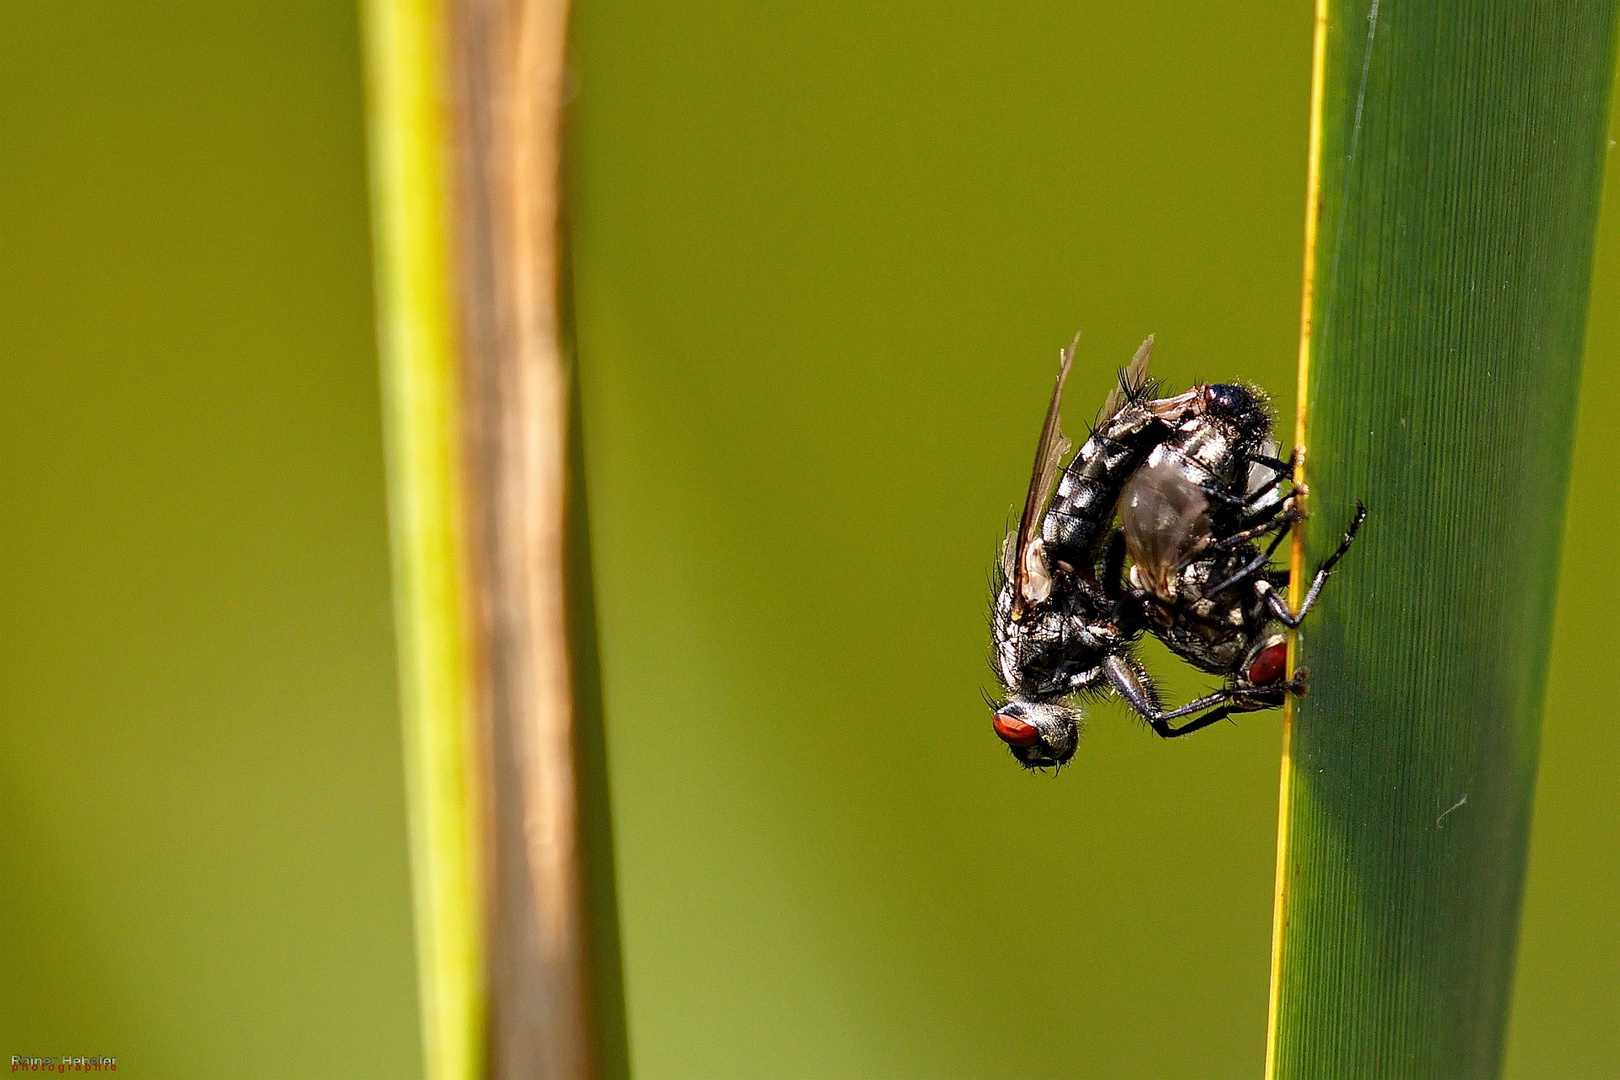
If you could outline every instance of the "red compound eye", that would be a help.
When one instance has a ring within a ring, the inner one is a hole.
[[[1263,650],[1250,666],[1247,675],[1249,681],[1256,686],[1265,686],[1282,681],[1286,670],[1287,647],[1285,642],[1277,642]]]
[[[1015,717],[997,713],[993,718],[993,726],[997,735],[1008,744],[1016,746],[1029,746],[1039,741],[1039,731],[1035,726]]]

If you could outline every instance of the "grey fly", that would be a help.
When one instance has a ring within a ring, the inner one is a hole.
[[[1077,697],[1111,689],[1130,699],[1150,683],[1129,652],[1143,627],[1126,602],[1122,582],[1124,546],[1112,526],[1121,488],[1177,423],[1204,407],[1196,392],[1155,400],[1146,374],[1154,339],[1144,341],[1100,411],[1089,437],[1059,476],[1059,464],[1069,445],[1061,430],[1060,409],[1063,388],[1079,337],[1062,355],[1018,529],[1002,544],[992,610],[992,662],[1006,699],[994,707],[993,728],[1020,762],[1030,768],[1066,763],[1074,753],[1083,716]]]
[[[1309,671],[1302,668],[1286,679],[1286,637],[1275,624],[1297,629],[1334,567],[1351,546],[1367,511],[1360,502],[1339,548],[1320,566],[1298,611],[1292,610],[1282,594],[1289,574],[1269,561],[1291,528],[1304,518],[1298,490],[1281,494],[1281,484],[1291,483],[1300,450],[1290,462],[1276,459],[1267,400],[1258,388],[1216,383],[1195,388],[1205,407],[1184,417],[1128,480],[1121,498],[1122,531],[1130,561],[1130,594],[1149,630],[1176,655],[1202,671],[1225,677],[1227,686],[1178,710],[1210,709],[1173,732],[1178,735],[1204,728],[1233,713],[1278,707],[1289,693],[1304,694]],[[1150,719],[1157,707],[1150,684],[1137,691],[1122,686],[1121,695]],[[1256,542],[1270,536],[1263,551]]]

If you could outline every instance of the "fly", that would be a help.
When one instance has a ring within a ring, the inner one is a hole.
[[[1147,370],[1154,339],[1144,341],[1101,409],[1091,434],[1059,476],[1059,465],[1070,444],[1061,431],[1060,404],[1079,337],[1062,354],[1057,382],[1047,412],[1018,529],[1005,540],[998,564],[992,612],[992,663],[1006,700],[994,707],[993,729],[1025,767],[1061,766],[1073,756],[1083,718],[1079,697],[1112,689],[1129,699],[1152,685],[1130,652],[1143,627],[1127,600],[1122,581],[1125,544],[1112,525],[1122,486],[1177,423],[1203,409],[1203,400],[1195,392],[1153,400]]]
[[[1280,492],[1281,484],[1291,481],[1300,451],[1290,461],[1276,459],[1267,400],[1257,388],[1217,383],[1195,388],[1205,405],[1196,415],[1187,415],[1128,480],[1121,498],[1122,531],[1130,561],[1130,594],[1147,626],[1173,653],[1196,668],[1226,678],[1227,686],[1176,711],[1184,714],[1209,709],[1170,734],[1189,734],[1235,713],[1278,707],[1289,693],[1304,694],[1309,672],[1302,668],[1286,678],[1286,637],[1274,624],[1297,629],[1339,560],[1347,553],[1367,513],[1360,502],[1338,549],[1320,566],[1298,611],[1291,609],[1280,591],[1287,586],[1288,572],[1270,565],[1271,557],[1293,526],[1303,519],[1299,491]],[[1157,706],[1146,686],[1131,704],[1147,716]],[[1255,542],[1271,537],[1264,550]]]

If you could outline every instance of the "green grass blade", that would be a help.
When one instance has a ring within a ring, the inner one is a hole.
[[[1327,588],[1300,641],[1299,659],[1314,670],[1311,696],[1298,704],[1287,741],[1269,1074],[1281,1077],[1495,1077],[1501,1069],[1606,134],[1615,14],[1611,1],[1493,0],[1420,4],[1402,0],[1328,0],[1320,13],[1313,174],[1319,181],[1300,394],[1313,512],[1306,569],[1332,550],[1358,496],[1371,508],[1361,540]]]
[[[464,1080],[484,1072],[486,1016],[482,823],[476,819],[473,673],[469,599],[463,569],[469,563],[464,511],[461,415],[450,235],[447,11],[437,0],[368,0],[365,7],[374,234],[394,579],[424,1057],[427,1075],[438,1080]]]

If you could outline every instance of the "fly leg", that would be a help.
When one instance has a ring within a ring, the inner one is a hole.
[[[1173,710],[1163,711],[1158,708],[1153,690],[1142,675],[1116,656],[1111,656],[1103,662],[1111,684],[1160,736],[1167,739],[1191,734],[1238,713],[1258,711],[1279,707],[1282,694],[1305,695],[1307,688],[1308,669],[1299,668],[1293,679],[1264,687],[1268,696],[1279,695],[1277,702],[1256,700],[1254,688],[1242,689],[1231,687],[1211,694]],[[1205,710],[1210,710],[1178,727],[1171,727],[1169,720]]]
[[[1114,621],[1129,633],[1144,624],[1148,618],[1148,608],[1143,591],[1125,588],[1125,564],[1126,548],[1123,529],[1115,527],[1110,535],[1101,566],[1100,583],[1104,597],[1112,607]]]
[[[1251,465],[1259,465],[1272,471],[1274,476],[1260,487],[1239,497],[1216,490],[1205,489],[1206,493],[1218,499],[1236,504],[1253,505],[1260,503],[1285,480],[1289,480],[1295,475],[1303,449],[1296,447],[1289,460],[1285,461],[1271,456],[1255,454],[1245,456],[1244,460]]]
[[[1257,573],[1267,565],[1275,552],[1294,524],[1300,520],[1299,516],[1284,515],[1276,520],[1282,522],[1275,537],[1265,551],[1254,558],[1243,567],[1209,590],[1206,595],[1212,597],[1229,587]]]
[[[1276,593],[1270,582],[1263,579],[1255,584],[1255,591],[1265,604],[1270,615],[1292,629],[1297,629],[1313,604],[1338,561],[1347,553],[1367,513],[1364,503],[1358,500],[1354,517],[1339,547],[1319,568],[1298,612],[1290,610],[1286,601]]]
[[[1294,525],[1306,518],[1304,512],[1294,507],[1283,508],[1286,504],[1280,503],[1265,514],[1262,523],[1250,526],[1224,537],[1220,540],[1207,546],[1212,549],[1228,549],[1275,531],[1279,533],[1278,540]]]
[[[1162,730],[1155,726],[1155,730],[1164,737],[1171,738],[1191,733],[1218,722],[1234,714],[1272,709],[1282,706],[1285,694],[1303,697],[1307,693],[1309,668],[1299,667],[1293,678],[1284,682],[1268,684],[1263,688],[1266,698],[1275,697],[1275,701],[1257,698],[1254,688],[1243,690],[1233,696],[1237,699],[1211,710],[1179,728]]]
[[[1272,470],[1276,475],[1274,481],[1293,476],[1296,471],[1303,452],[1303,447],[1296,447],[1287,461],[1270,456],[1257,454],[1247,455],[1247,460],[1255,464],[1259,464]]]
[[[1195,732],[1227,718],[1233,714],[1256,711],[1277,706],[1269,705],[1234,703],[1213,709],[1194,720],[1178,728],[1161,730],[1156,724],[1154,730],[1164,738],[1173,738]]]
[[[1267,524],[1283,514],[1295,514],[1297,520],[1302,520],[1305,515],[1298,507],[1291,497],[1270,502],[1256,510],[1240,522],[1240,529],[1251,529]],[[1261,529],[1252,535],[1258,535],[1268,530]],[[1245,507],[1251,504],[1244,503]]]
[[[1277,537],[1265,554],[1206,594],[1211,596],[1252,573],[1263,565],[1292,526],[1305,519],[1307,515],[1286,499],[1261,511],[1243,523],[1245,527],[1218,540],[1200,542],[1177,563],[1177,571],[1205,557],[1209,551],[1230,549],[1270,533],[1277,532]]]
[[[1180,707],[1166,711],[1160,707],[1155,690],[1144,672],[1135,664],[1118,654],[1111,654],[1102,661],[1104,672],[1110,684],[1123,700],[1147,722],[1158,735],[1165,738],[1177,737],[1204,728],[1235,711],[1250,711],[1244,705],[1232,703],[1239,691],[1229,688],[1214,692]],[[1221,706],[1179,727],[1172,727],[1169,721],[1204,711],[1215,706]]]
[[[1296,447],[1288,461],[1265,455],[1247,455],[1247,461],[1251,464],[1258,464],[1273,471],[1273,477],[1259,488],[1247,495],[1245,502],[1249,504],[1257,503],[1280,485],[1283,480],[1292,478],[1296,473],[1302,454],[1302,448]]]

